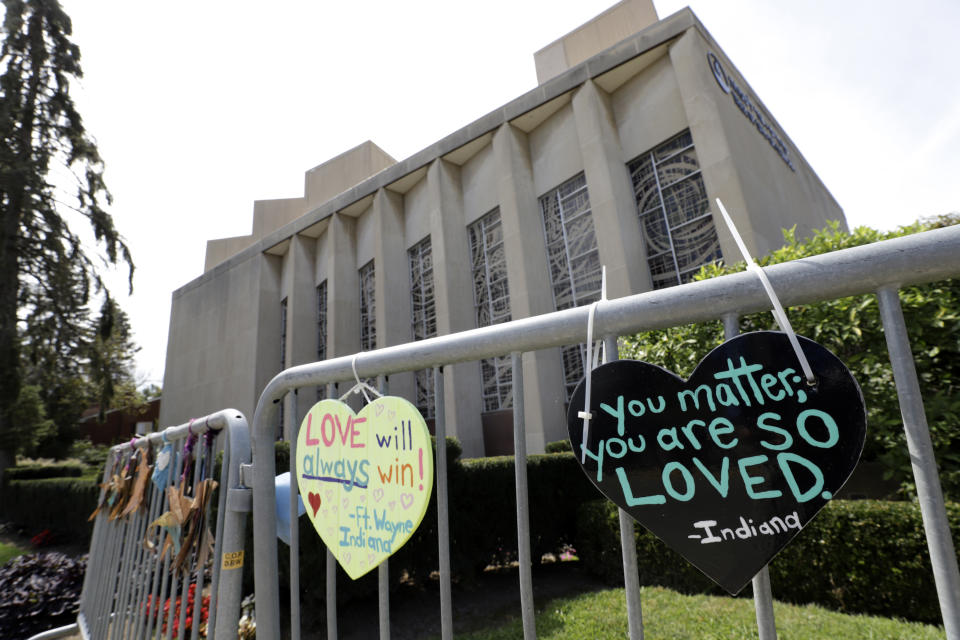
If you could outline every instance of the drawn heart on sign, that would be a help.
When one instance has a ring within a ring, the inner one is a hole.
[[[401,397],[379,397],[356,414],[347,404],[329,398],[315,404],[302,422],[297,439],[296,474],[300,493],[307,495],[313,510],[307,514],[321,538],[349,576],[355,580],[376,567],[405,543],[417,528],[428,506],[433,484],[433,459],[429,431],[423,418],[414,406]],[[321,492],[331,507],[318,512]],[[316,495],[317,506],[312,505]]]
[[[310,492],[308,494],[308,500],[312,510],[314,517],[315,517],[317,512],[321,505],[321,498],[319,494]]]
[[[739,335],[708,353],[687,381],[656,365],[639,361],[615,361],[592,370],[589,426],[586,438],[580,412],[584,409],[585,380],[576,388],[569,406],[568,427],[573,450],[585,473],[602,493],[730,593],[735,594],[787,544],[843,486],[859,460],[867,430],[864,400],[857,382],[836,355],[809,339],[797,337],[816,377],[816,385],[808,385],[785,333],[759,332]]]

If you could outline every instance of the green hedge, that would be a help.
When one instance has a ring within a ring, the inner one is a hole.
[[[49,465],[28,465],[9,468],[5,471],[4,476],[6,480],[25,480],[66,477],[78,477],[82,476],[86,473],[87,468],[84,464],[78,463],[61,463]]]
[[[458,440],[447,438],[450,545],[451,570],[458,581],[471,581],[489,564],[515,559],[517,546],[514,458],[509,456],[491,458],[460,460],[461,447]],[[575,542],[572,537],[576,524],[576,505],[596,497],[596,492],[579,468],[571,453],[528,456],[528,479],[532,554],[537,560],[543,553],[556,552]],[[435,486],[425,517],[411,539],[390,558],[390,579],[395,584],[403,577],[426,580],[438,567],[437,510]],[[325,595],[325,549],[308,518],[302,517],[299,522],[301,602],[305,609],[323,610]],[[358,596],[377,593],[377,575],[375,571],[354,582],[338,568],[338,600],[345,601]],[[285,588],[289,583],[289,548],[280,542],[280,585]],[[276,449],[277,473],[289,470],[289,447],[284,443],[278,443]]]
[[[844,612],[873,614],[936,623],[940,622],[940,613],[919,506],[914,503],[834,500],[830,502],[769,565],[772,589],[775,599],[798,603],[817,603]],[[586,568],[612,583],[623,583],[617,508],[608,501],[592,501],[581,506],[578,512],[578,553]],[[636,541],[641,584],[664,586],[684,592],[722,592],[709,579],[642,527],[637,526]],[[947,510],[955,547],[960,548],[960,504],[950,503]]]
[[[817,602],[841,611],[869,613],[937,623],[940,616],[919,508],[912,503],[834,500],[776,557],[769,568],[775,598],[798,603]],[[596,500],[597,494],[570,452],[529,456],[528,468],[531,544],[534,559],[573,545],[587,569],[614,583],[623,582],[617,510],[609,501]],[[460,460],[460,443],[447,439],[451,571],[459,581],[470,581],[488,564],[515,559],[517,545],[514,459],[509,457]],[[9,478],[0,491],[4,518],[36,531],[48,528],[81,543],[89,540],[93,525],[87,521],[99,495],[97,480],[86,477],[23,479]],[[638,525],[636,540],[641,581],[687,592],[720,592],[719,587]],[[436,489],[423,521],[408,543],[390,558],[390,577],[395,584],[403,577],[426,580],[438,567]],[[301,599],[304,605],[322,611],[325,594],[325,549],[308,518],[300,518]],[[355,582],[338,569],[338,597],[343,601],[377,592],[376,571]],[[289,469],[289,447],[284,443],[276,444],[277,472]],[[289,550],[280,543],[280,585],[288,585]],[[950,529],[960,533],[960,504],[948,504]],[[252,549],[251,526],[247,524],[248,549]]]
[[[79,477],[58,477],[27,480],[11,479],[5,481],[1,491],[3,518],[24,527],[29,531],[37,532],[48,529],[52,532],[66,536],[73,542],[87,544],[92,536],[93,523],[86,520],[96,507],[100,489],[97,479]]]
[[[545,447],[545,453],[559,453],[568,451],[572,452],[572,447],[569,440],[561,440],[547,443]]]

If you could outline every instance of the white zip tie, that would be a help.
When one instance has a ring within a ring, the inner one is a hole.
[[[747,264],[747,270],[756,274],[759,278],[766,293],[773,305],[773,315],[781,330],[785,332],[797,356],[807,381],[811,385],[817,385],[817,380],[808,361],[799,344],[798,340],[786,313],[779,300],[768,278],[762,269],[752,258],[732,219],[719,198],[715,198],[719,209],[737,245]]]
[[[588,315],[585,372],[585,383],[584,410],[578,412],[578,417],[583,420],[583,427],[581,445],[581,464],[585,464],[587,439],[589,432],[589,422],[593,417],[590,411],[591,385],[593,362],[597,359],[594,353],[593,335],[594,319],[596,310],[600,303],[606,301],[606,268],[602,265],[601,282],[601,298],[590,305]],[[596,351],[599,352],[599,346]]]
[[[340,402],[346,400],[352,393],[361,392],[367,404],[371,402],[370,398],[367,393],[368,391],[372,393],[377,397],[382,397],[382,394],[370,385],[365,382],[360,380],[356,368],[356,364],[359,354],[355,354],[352,359],[351,364],[352,370],[356,381],[355,385],[339,398]]]

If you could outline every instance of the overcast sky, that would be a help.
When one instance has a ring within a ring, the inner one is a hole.
[[[488,0],[472,3],[435,0],[323,2],[315,1],[168,0],[159,4],[120,0],[60,0],[72,19],[85,75],[75,94],[88,130],[96,139],[107,165],[106,180],[114,196],[113,218],[131,247],[137,269],[132,297],[119,296],[131,319],[139,345],[138,372],[144,381],[162,383],[172,292],[202,274],[206,240],[250,233],[254,200],[302,196],[304,171],[368,139],[400,161],[536,86],[533,53],[614,4],[613,0]],[[955,42],[960,28],[960,3],[955,0],[734,0],[654,0],[661,18],[689,4],[842,206],[851,226],[895,227],[925,216],[960,210],[960,73]]]

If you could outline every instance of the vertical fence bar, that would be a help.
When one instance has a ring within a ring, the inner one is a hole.
[[[147,509],[150,495],[146,495],[136,513],[138,519],[135,528],[135,534],[134,543],[136,547],[135,571],[136,577],[132,586],[130,600],[130,611],[129,632],[132,638],[137,636],[141,622],[146,599],[145,592],[145,584],[149,577],[149,569],[146,556],[146,551],[143,547],[142,542],[147,532],[147,527],[150,521]],[[145,492],[149,487],[145,487]]]
[[[93,576],[98,574],[92,572],[99,569],[97,563],[103,557],[101,553],[95,556],[91,553],[89,566],[92,571],[88,571],[85,575],[81,595],[81,602],[87,604],[90,591],[95,587]],[[112,453],[106,461],[101,476],[101,488],[98,498],[97,505],[100,505],[104,500],[106,492],[106,486],[110,479],[109,474],[111,467]],[[99,512],[94,522],[93,536],[92,538],[94,547],[90,551],[94,550],[103,537],[102,529],[105,526],[104,519],[100,517]]]
[[[327,624],[327,636],[328,640],[336,640],[338,636],[336,603],[337,597],[337,591],[336,574],[337,568],[336,559],[328,547],[325,556],[325,583],[326,587],[325,592]]]
[[[755,614],[757,622],[759,640],[776,640],[777,634],[773,606],[772,590],[770,580],[768,566],[764,566],[752,579],[752,586],[754,597]]]
[[[195,589],[194,606],[192,614],[191,640],[198,640],[200,627],[202,622],[202,612],[203,594],[206,573],[205,568],[205,562],[201,563],[200,559],[203,554],[202,549],[211,542],[209,538],[209,524],[212,505],[211,496],[208,495],[202,516],[203,527],[198,533],[198,544],[194,559]],[[213,432],[207,431],[198,442],[198,446],[202,444],[203,470],[201,477],[201,483],[214,477],[213,460],[214,462]],[[211,617],[210,610],[208,606],[208,622]]]
[[[189,602],[189,591],[192,584],[195,591],[195,599],[201,596],[197,592],[201,586],[195,575],[192,579],[189,569],[185,567],[181,571],[183,580],[179,616],[178,630],[180,639],[187,637],[186,621]],[[203,436],[198,436],[194,444],[193,455],[194,464],[193,466],[192,495],[195,500],[201,479],[201,464],[203,452],[202,444]],[[196,564],[196,552],[191,552],[187,555],[188,563]],[[199,626],[199,621],[193,619],[191,615],[194,624]]]
[[[158,636],[163,626],[167,626],[168,630],[164,637],[169,638],[172,631],[172,617],[174,609],[176,586],[176,573],[171,569],[173,552],[172,546],[165,555],[163,562],[163,574],[160,598],[162,603],[170,598],[169,615],[165,615],[163,607],[158,615]],[[168,478],[168,486],[175,489],[185,463],[182,448],[178,442],[174,449],[175,464],[174,471]],[[166,540],[171,538],[172,534],[164,528],[162,532],[160,550],[166,545]],[[170,510],[170,503],[168,499],[164,505],[166,509]],[[165,616],[167,620],[166,624],[162,623]]]
[[[524,418],[522,354],[514,351],[511,355],[514,434],[516,501],[518,544],[519,580],[524,640],[532,640],[536,638],[535,614],[532,579],[532,562],[530,546],[529,507],[525,426]]]
[[[158,629],[162,630],[164,625],[167,629],[163,637],[170,639],[172,632],[177,586],[177,576],[175,570],[171,569],[173,551],[172,547],[164,557],[164,574],[161,592],[161,599],[169,598],[169,606],[165,625],[160,622],[164,614],[162,607],[158,619]],[[179,477],[184,467],[188,462],[179,444],[174,449],[181,449],[177,457],[177,462],[174,473],[169,479],[170,486],[175,488]],[[162,541],[165,545],[166,536],[172,535],[167,532]],[[169,510],[169,500],[166,505]]]
[[[160,555],[165,545],[168,534],[165,528],[161,528],[157,548],[157,558],[158,570],[157,574],[160,578],[159,591],[154,590],[159,605],[159,609],[156,618],[155,636],[159,638],[163,623],[164,616],[163,604],[167,591],[169,579],[169,571],[170,553],[165,554],[161,560]],[[161,510],[165,511],[169,509],[169,503],[167,499],[167,488],[175,485],[175,478],[179,476],[182,462],[182,457],[175,446],[173,450],[170,465],[171,472],[168,476],[162,492]]]
[[[117,571],[122,568],[123,556],[123,530],[114,522],[109,520],[109,516],[112,506],[108,504],[106,511],[106,524],[109,532],[107,549],[110,549],[109,575],[122,575]],[[104,633],[108,633],[113,620],[111,613],[115,610],[119,586],[116,581],[102,581],[101,592],[102,603],[99,617]],[[120,475],[124,473],[123,468],[126,461],[122,452],[118,450],[117,455],[119,462],[116,470]]]
[[[442,367],[434,367],[434,378],[435,418],[437,492],[439,573],[441,610],[441,640],[452,640],[453,630],[451,580],[449,545],[449,525],[445,409]]]
[[[104,552],[107,537],[109,536],[108,523],[104,514],[100,512],[97,516],[94,525],[93,544],[89,558],[88,568],[85,577],[81,600],[85,621],[88,627],[92,624],[95,629],[99,630],[100,620],[99,616],[102,593],[102,580],[94,580],[94,576],[105,574],[107,556]],[[106,493],[106,486],[110,479],[110,472],[113,466],[113,461],[115,454],[111,452],[106,462],[102,476],[102,486],[97,505],[103,504]]]
[[[119,575],[121,581],[117,586],[115,606],[113,610],[115,617],[116,627],[120,629],[121,638],[128,623],[129,613],[129,601],[132,583],[136,570],[135,562],[137,545],[135,537],[135,529],[132,523],[136,521],[136,514],[124,517],[118,515],[114,525],[123,532],[123,560]],[[131,450],[127,457],[127,465],[132,462],[134,450]],[[131,473],[135,476],[136,470],[132,469]]]
[[[113,619],[111,614],[115,603],[115,583],[112,581],[104,581],[101,590],[103,597],[100,616],[103,633],[108,633]],[[121,532],[118,528],[108,521],[110,533],[108,549],[112,551],[112,559],[109,566],[110,570],[109,575],[118,575],[118,571],[121,565],[122,537]]]
[[[297,409],[298,392],[296,390],[288,394],[289,401],[288,406],[290,411],[288,424],[290,425],[287,434],[290,448],[289,463],[289,535],[290,608],[291,640],[300,640],[300,629],[301,619],[300,604],[299,541],[299,519],[297,474],[296,470],[298,431],[299,426]]]
[[[228,420],[223,461],[221,510],[222,516],[218,518],[218,529],[222,529],[222,535],[218,535],[214,559],[214,593],[211,597],[211,622],[217,620],[217,626],[209,626],[207,637],[213,640],[237,640],[237,623],[240,618],[246,523],[250,512],[250,503],[242,498],[249,498],[251,491],[241,479],[240,466],[249,463],[251,458],[250,437],[247,421],[242,414],[236,413]],[[224,568],[224,558],[230,558],[230,564]],[[213,595],[217,596],[215,607]]]
[[[145,585],[149,577],[149,568],[147,563],[146,550],[142,544],[148,525],[151,520],[149,510],[152,506],[152,493],[148,490],[152,488],[149,484],[144,486],[144,496],[143,501],[135,514],[138,518],[136,529],[136,577],[133,587],[131,603],[131,612],[130,633],[132,638],[138,635],[146,600],[145,591]],[[147,456],[152,447],[148,445],[142,455]]]
[[[625,593],[628,618],[628,628],[630,640],[643,640],[644,632],[635,539],[635,522],[623,509],[618,509],[618,514],[621,543]],[[604,337],[604,364],[619,360],[617,336],[608,335]],[[591,344],[586,348],[592,348]]]
[[[212,585],[209,604],[209,614],[207,630],[207,637],[214,640],[217,636],[216,632],[220,584],[220,577],[222,569],[223,535],[225,521],[228,517],[226,497],[231,487],[229,476],[229,471],[231,463],[231,429],[229,425],[223,429],[218,437],[218,442],[213,450],[222,450],[221,469],[218,491],[218,513],[214,534],[214,544],[212,574]]]
[[[145,573],[140,601],[140,610],[135,630],[136,637],[145,637],[144,629],[149,615],[147,607],[149,599],[151,606],[154,604],[149,593],[152,583],[152,579],[155,572],[155,563],[151,553],[141,541],[144,557]],[[160,503],[158,488],[152,482],[149,482],[150,494],[149,509],[147,517],[147,526],[144,533],[143,540],[149,533],[149,523],[153,522],[159,514],[158,508]]]
[[[777,634],[773,606],[773,601],[768,566],[764,566],[752,579],[752,587],[754,598],[755,614],[757,622],[759,640],[776,640]],[[724,338],[728,340],[740,334],[738,314],[732,313],[723,315]]]
[[[379,621],[379,634],[380,640],[390,640],[390,607],[389,584],[389,557],[378,566],[378,599]],[[379,390],[382,395],[387,395],[389,391],[387,377],[381,374],[378,378],[378,384]]]
[[[920,389],[898,292],[894,287],[884,287],[877,292],[880,313],[895,381],[925,531],[946,635],[949,640],[960,640],[960,576],[948,521],[933,448],[922,400]]]
[[[96,633],[107,634],[107,625],[109,621],[109,612],[112,605],[112,585],[108,581],[98,580],[94,596],[93,627]],[[103,550],[114,549],[115,545],[116,530],[107,519],[107,515],[103,514],[97,517],[103,517],[106,530],[103,543]],[[116,568],[117,559],[116,554],[105,554],[109,558],[104,562],[97,567],[107,575],[114,575]]]
[[[336,574],[337,566],[336,560],[331,551],[327,548],[325,556],[325,603],[327,623],[327,640],[334,640],[338,637],[337,624],[337,612],[336,608],[337,592]],[[327,384],[326,398],[336,398],[337,388],[335,383]]]
[[[120,559],[119,578],[113,584],[113,602],[108,613],[112,614],[113,624],[115,628],[121,627],[124,621],[123,602],[131,569],[129,557],[130,553],[129,536],[129,529],[125,527],[122,519],[118,518],[111,523],[113,527],[118,533],[119,542],[114,548]],[[130,456],[128,449],[124,447],[124,460],[120,474],[122,478],[128,474],[126,468],[130,461]]]
[[[378,602],[379,636],[380,640],[390,640],[390,611],[389,588],[389,558],[383,561],[378,567]]]

